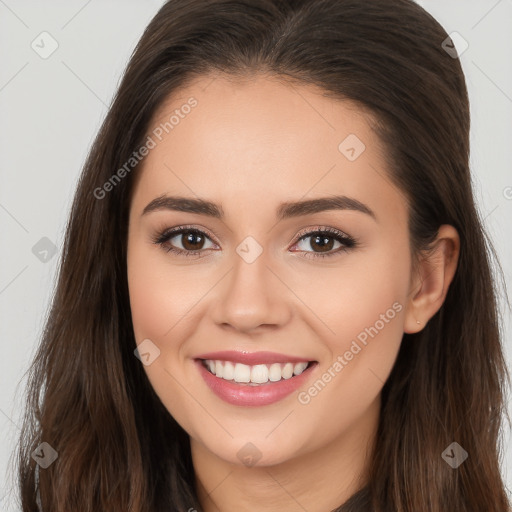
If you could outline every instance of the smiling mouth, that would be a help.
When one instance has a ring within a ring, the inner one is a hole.
[[[218,378],[238,384],[252,386],[258,386],[288,380],[300,375],[309,368],[317,363],[317,361],[306,361],[295,363],[290,362],[282,363],[248,365],[241,363],[236,363],[229,361],[205,359],[201,359],[201,365]]]

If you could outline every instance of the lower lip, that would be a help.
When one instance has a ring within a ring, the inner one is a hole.
[[[306,382],[317,363],[313,362],[302,374],[275,382],[270,381],[264,384],[255,385],[251,385],[247,383],[237,383],[217,377],[207,370],[204,366],[201,360],[196,360],[201,375],[211,390],[221,399],[233,405],[244,406],[262,406],[271,404],[279,401],[292,393],[302,386]]]

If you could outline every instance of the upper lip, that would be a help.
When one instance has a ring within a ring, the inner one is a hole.
[[[280,363],[285,363],[290,362],[294,363],[303,362],[308,362],[312,361],[306,358],[271,352],[265,351],[248,353],[239,351],[219,351],[206,353],[196,356],[196,359],[230,361],[234,363],[240,363],[250,365]]]

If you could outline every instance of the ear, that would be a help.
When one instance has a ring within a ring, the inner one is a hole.
[[[456,271],[460,249],[460,239],[456,229],[450,225],[442,225],[439,229],[436,239],[432,245],[432,249],[421,255],[417,270],[413,276],[411,282],[404,320],[404,333],[415,333],[421,330],[432,316],[439,310],[445,299],[450,284]]]

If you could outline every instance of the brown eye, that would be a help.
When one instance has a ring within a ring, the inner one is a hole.
[[[177,254],[188,256],[191,255],[197,255],[204,251],[215,247],[209,236],[197,229],[187,228],[181,228],[168,231],[166,231],[154,239],[154,243],[161,245],[167,252],[173,252]],[[204,245],[208,243],[212,244],[210,246]]]
[[[340,231],[328,227],[323,229],[318,229],[302,235],[295,245],[300,251],[305,253],[304,256],[308,258],[323,257],[333,256],[346,251],[356,246],[356,241],[351,237]]]
[[[204,240],[205,242],[205,237],[201,234],[194,232],[185,232],[180,235],[181,237],[181,242],[184,249],[189,250],[198,250],[203,248]]]
[[[323,235],[318,235],[311,238],[310,245],[313,250],[318,249],[318,252],[326,252],[332,250],[334,243],[334,239],[335,238]]]

